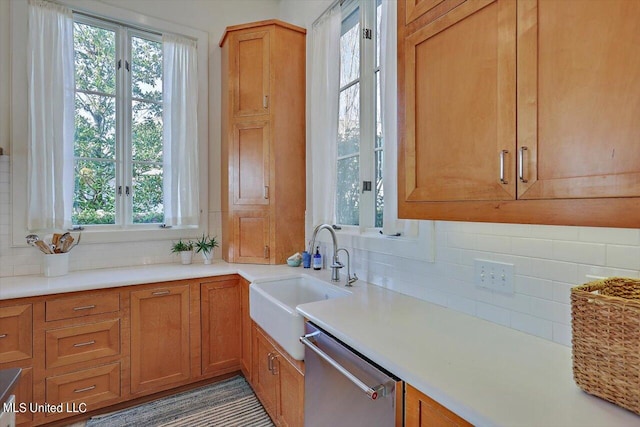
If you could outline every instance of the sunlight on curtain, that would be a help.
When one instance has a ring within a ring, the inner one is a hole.
[[[336,154],[338,126],[339,67],[341,16],[341,7],[337,5],[327,12],[312,26],[312,46],[310,126],[312,177],[312,220],[314,225],[324,223],[335,224],[335,199],[337,166],[336,161]]]
[[[199,190],[197,118],[198,92],[197,49],[195,41],[175,36],[163,35],[164,75],[163,89],[164,157],[164,198],[165,224],[173,226],[198,225],[200,209],[199,204]]]
[[[28,72],[28,108],[29,112],[28,137],[28,208],[27,223],[29,230],[44,230],[70,228],[74,184],[73,171],[74,105],[73,20],[71,11],[59,5],[45,1],[31,0],[29,4]]]

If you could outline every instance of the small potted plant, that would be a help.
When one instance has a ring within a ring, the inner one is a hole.
[[[194,242],[194,246],[197,253],[200,253],[204,261],[204,264],[211,264],[211,260],[213,257],[213,248],[218,247],[218,243],[215,236],[212,238],[203,234],[201,238],[200,238]]]
[[[184,265],[191,264],[192,260],[193,243],[190,241],[182,241],[181,238],[178,242],[174,243],[171,249],[171,253],[179,253],[181,258],[181,263]]]

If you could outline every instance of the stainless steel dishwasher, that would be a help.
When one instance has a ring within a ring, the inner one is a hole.
[[[398,378],[372,362],[312,323],[307,321],[304,336],[299,339],[305,346],[305,407],[304,418],[306,427],[350,426],[368,426],[392,427],[402,425],[402,383]]]

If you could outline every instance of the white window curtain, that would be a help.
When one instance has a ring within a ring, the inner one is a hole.
[[[73,18],[70,10],[57,4],[38,0],[29,0],[28,57],[27,63],[28,83],[28,184],[27,225],[30,230],[42,230],[63,229],[71,226],[74,182],[73,148],[74,130],[74,73]]]
[[[163,35],[163,127],[163,144],[164,176],[163,180],[165,224],[172,226],[198,226],[200,213],[199,200],[199,166],[197,123],[198,90],[197,51],[196,41],[171,35]]]
[[[310,129],[312,180],[312,220],[314,225],[324,223],[335,224],[335,197],[337,174],[336,156],[337,152],[339,85],[339,63],[341,20],[341,9],[339,4],[329,10],[313,25],[312,30],[311,102],[310,107],[311,120]]]
[[[382,125],[384,140],[383,184],[384,192],[383,221],[383,234],[394,235],[399,233],[403,236],[414,237],[418,235],[418,221],[398,219],[397,166],[397,78],[397,0],[382,0],[381,35],[381,91]]]

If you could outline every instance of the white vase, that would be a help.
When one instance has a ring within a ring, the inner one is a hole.
[[[213,255],[212,252],[206,252],[202,251],[201,254],[203,261],[205,265],[209,265],[211,264],[212,256]]]
[[[191,264],[192,262],[192,251],[180,251],[181,263],[181,264],[186,265]]]

